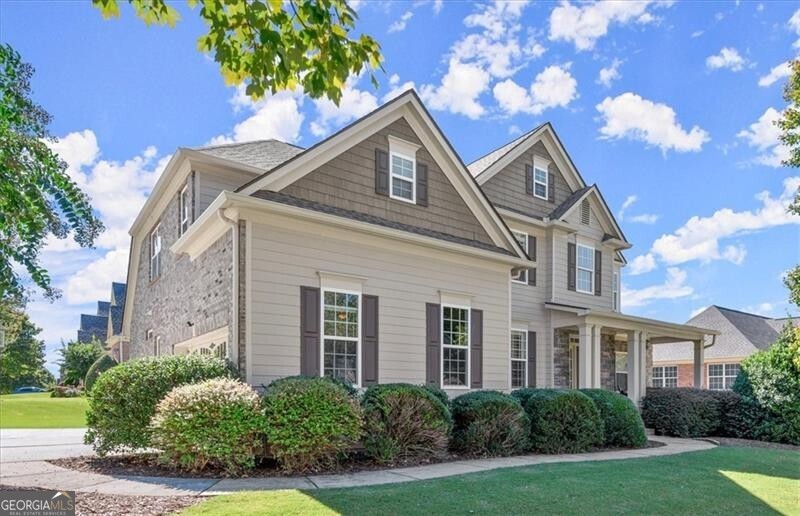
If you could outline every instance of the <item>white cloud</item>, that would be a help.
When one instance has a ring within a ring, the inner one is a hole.
[[[626,210],[631,206],[638,200],[638,196],[634,195],[629,195],[625,200],[621,206],[618,212],[618,219],[622,222],[624,219],[624,215]]]
[[[637,256],[629,263],[627,272],[631,275],[640,275],[652,271],[657,267],[654,256],[650,253]]]
[[[415,88],[415,83],[412,81],[407,81],[401,84],[399,74],[393,74],[389,79],[389,86],[392,88],[382,98],[382,102],[385,103],[395,98],[406,91]]]
[[[788,22],[788,26],[797,34],[800,35],[800,9],[797,9],[793,14]],[[800,48],[800,38],[792,45],[796,48]]]
[[[654,242],[650,252],[657,256],[659,260],[670,265],[680,264],[695,260],[706,262],[714,260],[726,260],[740,265],[746,257],[746,248],[741,244],[730,244],[721,249],[720,244],[722,240],[735,238],[746,233],[791,224],[800,224],[800,218],[787,212],[786,208],[793,199],[800,184],[800,176],[784,179],[784,191],[775,199],[767,190],[755,196],[762,205],[756,209],[737,212],[729,208],[720,209],[708,217],[693,216],[681,227],[671,234],[663,235]]]
[[[781,113],[770,106],[761,116],[758,120],[749,126],[749,129],[745,129],[737,133],[737,137],[745,139],[749,146],[757,148],[761,154],[753,160],[755,163],[773,167],[781,167],[783,161],[789,158],[790,152],[788,147],[779,142],[780,128],[774,123],[781,118]]]
[[[495,85],[493,91],[494,96],[500,106],[507,114],[512,115],[521,112],[536,115],[540,114],[547,109],[557,107],[567,107],[571,101],[578,97],[577,88],[577,82],[569,71],[570,63],[561,66],[553,65],[546,68],[538,74],[530,87],[530,93],[516,83],[512,79],[508,79]]]
[[[347,81],[338,106],[326,98],[317,99],[313,101],[317,111],[317,117],[310,125],[311,133],[318,137],[326,136],[331,130],[331,125],[339,127],[355,119],[359,118],[376,109],[378,105],[378,100],[372,93],[356,88],[357,79],[353,78]]]
[[[251,113],[249,117],[235,125],[231,133],[214,137],[208,143],[212,145],[268,139],[276,139],[286,142],[297,142],[300,137],[300,131],[304,117],[300,110],[303,100],[303,92],[299,90],[294,92],[288,91],[280,92],[274,95],[268,95],[257,101],[252,101],[244,92],[244,87],[239,87],[231,100],[235,113],[245,109]]]
[[[128,249],[121,248],[110,251],[104,256],[96,260],[70,277],[64,289],[64,300],[70,305],[89,303],[98,300],[108,300],[109,294],[112,282],[126,282],[128,255]]]
[[[619,72],[619,67],[623,61],[615,58],[610,66],[601,69],[598,76],[597,83],[602,85],[607,88],[609,88],[615,80],[619,80],[622,76]]]
[[[441,84],[437,86],[427,84],[422,86],[420,93],[421,97],[432,109],[446,111],[456,114],[461,114],[475,120],[484,114],[485,108],[477,101],[480,94],[487,90],[490,79],[489,74],[477,65],[465,64],[451,58],[448,71],[442,79]]]
[[[411,11],[405,11],[398,20],[389,25],[388,29],[388,33],[402,32],[406,28],[408,21],[412,18],[414,13]]]
[[[653,23],[657,18],[647,11],[650,5],[669,5],[669,3],[660,3],[654,4],[649,1],[623,1],[605,0],[589,4],[582,4],[578,7],[565,0],[551,11],[550,22],[549,40],[562,40],[573,43],[578,51],[590,50],[594,48],[596,41],[607,34],[610,25],[615,24],[623,25],[633,22],[641,24]]]
[[[522,131],[520,127],[516,125],[512,124],[513,125],[509,126],[507,131],[509,136],[516,136],[522,134]]]
[[[694,39],[701,36],[705,33],[704,32],[703,30],[698,30],[696,31],[695,31],[689,36]]]
[[[787,61],[772,68],[768,74],[759,78],[758,83],[759,87],[768,87],[783,78],[789,77],[791,74],[791,69],[790,62]]]
[[[434,14],[438,15],[441,11],[443,8],[444,4],[444,0],[434,0],[432,7]]]
[[[640,214],[629,217],[629,222],[645,224],[655,224],[660,217],[656,214]]]
[[[745,59],[741,57],[741,56],[735,48],[729,47],[723,47],[719,54],[708,56],[706,60],[706,65],[708,68],[713,70],[726,68],[735,71],[741,71],[746,63]]]
[[[767,302],[763,302],[752,305],[749,305],[741,308],[742,311],[759,315],[767,317],[774,317],[776,314],[776,308],[778,308],[775,303]]]
[[[631,308],[644,306],[655,300],[674,299],[690,296],[694,293],[694,289],[686,283],[687,276],[686,272],[678,268],[671,267],[667,269],[667,277],[663,283],[639,289],[627,289],[623,283],[621,298],[623,308]]]
[[[695,309],[690,312],[689,320],[690,319],[691,319],[698,315],[707,309],[708,309],[708,306],[702,306],[700,307]]]
[[[666,104],[653,102],[631,92],[627,92],[613,98],[607,96],[596,108],[602,116],[605,125],[599,129],[603,139],[626,138],[657,146],[665,153],[669,150],[680,152],[696,152],[701,150],[703,144],[710,140],[709,133],[695,125],[687,133],[677,120],[677,116],[674,110]]]

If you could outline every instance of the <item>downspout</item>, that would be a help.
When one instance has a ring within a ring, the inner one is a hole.
[[[706,345],[704,345],[704,349],[707,349],[715,345],[717,335],[712,335],[712,340],[710,344]]]
[[[238,221],[226,216],[224,212],[225,208],[223,206],[217,210],[217,217],[232,230],[232,235],[232,311],[230,324],[232,337],[229,343],[231,347],[231,355],[232,359],[238,370],[239,366],[239,335],[238,331],[239,303],[239,269],[238,265],[239,259],[239,240]]]

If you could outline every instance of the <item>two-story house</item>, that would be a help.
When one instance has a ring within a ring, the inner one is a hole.
[[[300,374],[337,376],[363,387],[380,381],[438,385],[451,393],[480,388],[507,390],[520,387],[599,387],[624,391],[637,401],[647,384],[653,344],[691,340],[697,362],[716,331],[620,314],[619,277],[628,243],[596,186],[585,183],[550,125],[545,124],[466,166],[414,92],[409,91],[306,150],[273,140],[176,151],[133,226],[123,333],[132,357],[174,353],[212,353],[232,358],[249,384],[261,385],[283,376]]]

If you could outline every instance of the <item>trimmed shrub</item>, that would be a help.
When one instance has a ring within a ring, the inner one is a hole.
[[[264,425],[260,396],[249,386],[237,380],[225,378],[216,378],[199,383],[176,387],[158,403],[155,414],[151,422],[152,444],[162,451],[162,460],[166,463],[178,464],[181,468],[194,472],[202,470],[209,466],[219,467],[232,474],[254,467],[256,454],[262,444],[261,435]]]
[[[449,409],[450,407],[451,401],[448,395],[444,390],[437,386],[427,385],[422,385],[423,388],[430,393],[440,401]]]
[[[270,451],[284,470],[290,472],[311,471],[333,466],[344,452],[359,439],[362,422],[362,414],[357,401],[350,396],[343,386],[326,378],[294,377],[277,380],[268,386],[263,398],[267,443]]]
[[[82,394],[82,390],[80,387],[65,385],[56,385],[50,393],[50,397],[55,398],[69,398],[80,397]]]
[[[149,423],[155,413],[157,403],[176,386],[194,383],[213,378],[235,377],[236,373],[227,362],[218,358],[196,355],[176,355],[140,359],[124,362],[106,371],[97,378],[88,401],[86,443],[93,445],[96,452],[101,456],[114,451],[142,449],[151,446]]]
[[[452,424],[450,414],[445,404],[427,388],[409,384],[384,384],[368,387],[362,400],[365,422],[364,446],[368,453],[379,462],[389,462],[441,457],[446,454],[449,436]]]
[[[87,392],[90,392],[93,386],[100,374],[117,365],[117,361],[111,356],[108,354],[104,354],[92,364],[86,374],[84,385]]]
[[[647,443],[647,439],[644,424],[637,408],[628,397],[609,391],[601,389],[582,389],[581,392],[591,398],[599,412],[604,424],[604,445],[610,447],[618,447],[635,448],[644,447]]]
[[[576,390],[552,390],[542,389],[529,395],[525,407],[531,422],[531,443],[534,450],[544,453],[579,453],[601,445],[604,440],[603,422],[599,412],[593,401],[586,395]]]
[[[529,446],[530,420],[518,400],[508,395],[495,391],[475,391],[456,397],[452,403],[452,414],[454,423],[452,445],[454,450],[478,455],[491,456],[505,456],[520,453]]]
[[[547,393],[562,392],[567,392],[567,389],[550,389],[528,388],[521,388],[511,392],[511,396],[518,400],[523,407],[524,408],[531,397],[535,395],[545,393],[546,396]]]
[[[752,437],[750,422],[752,417],[758,417],[754,414],[750,416],[750,412],[756,407],[749,407],[744,399],[736,392],[724,390],[725,391],[708,391],[717,403],[717,409],[719,417],[716,428],[712,435],[729,437],[748,438]]]
[[[682,437],[699,437],[711,435],[716,432],[720,425],[719,405],[711,391],[700,389],[682,388],[654,388],[648,389],[645,396],[642,400],[642,417],[646,426],[654,429],[658,434]]]

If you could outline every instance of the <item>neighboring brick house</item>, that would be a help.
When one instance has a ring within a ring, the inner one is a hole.
[[[126,283],[112,282],[111,295],[109,303],[109,313],[107,331],[106,347],[110,355],[118,361],[122,361],[128,358],[129,349],[127,349],[126,342],[122,335],[122,320],[124,312],[126,297]]]
[[[709,307],[690,319],[687,324],[714,329],[720,332],[712,346],[705,350],[704,373],[702,387],[716,390],[731,389],[739,370],[739,364],[745,358],[760,350],[768,349],[778,338],[779,333],[786,324],[796,324],[800,321],[786,318],[776,319],[713,305]],[[653,356],[653,385],[657,387],[688,387],[694,385],[693,350],[690,342],[679,342],[656,347]]]
[[[258,386],[287,375],[337,375],[361,387],[380,382],[428,383],[453,393],[480,388],[507,390],[524,386],[553,387],[599,387],[624,391],[637,402],[648,383],[652,349],[666,342],[691,340],[700,358],[713,330],[620,314],[619,274],[626,261],[621,253],[630,247],[596,185],[587,185],[549,124],[543,124],[466,167],[414,92],[407,92],[308,149],[270,140],[176,151],[130,230],[132,241],[122,335],[130,344],[130,357],[175,353],[214,354],[232,359],[248,383]]]
[[[77,342],[84,343],[90,342],[94,339],[104,343],[107,337],[107,329],[109,314],[109,302],[101,301],[97,301],[97,309],[95,314],[81,314],[80,319],[80,325],[77,331]]]

